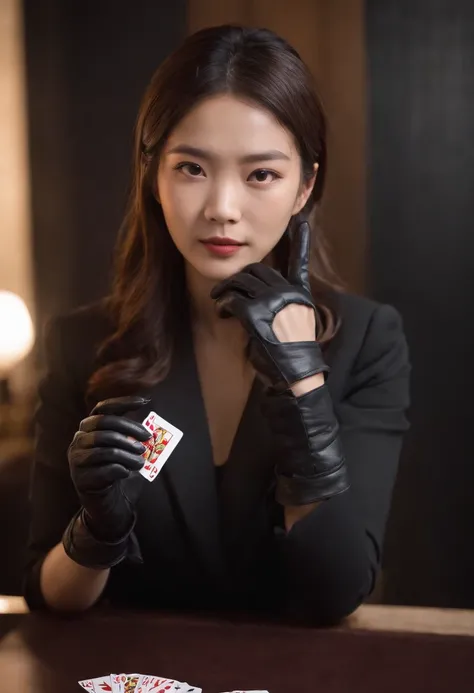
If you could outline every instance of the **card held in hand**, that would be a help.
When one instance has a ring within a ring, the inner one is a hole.
[[[146,478],[150,482],[154,480],[182,438],[184,433],[154,412],[150,412],[142,424],[153,434],[151,438],[144,443],[146,449],[142,456],[145,460],[145,464],[139,473]]]

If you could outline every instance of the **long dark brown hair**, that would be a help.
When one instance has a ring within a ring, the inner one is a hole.
[[[153,76],[144,96],[137,119],[134,152],[133,182],[128,209],[117,243],[113,283],[108,305],[114,331],[100,347],[98,368],[89,381],[88,396],[96,399],[147,390],[166,376],[180,331],[184,308],[187,304],[183,258],[170,238],[161,207],[154,196],[160,155],[168,136],[185,115],[203,99],[223,93],[239,96],[270,112],[294,137],[302,162],[302,178],[308,180],[313,174],[315,161],[319,164],[317,178],[311,195],[303,210],[291,219],[290,226],[310,217],[321,199],[326,174],[326,126],[324,113],[310,72],[295,50],[284,40],[269,30],[225,25],[201,30],[186,39],[182,46],[166,59]],[[327,343],[337,331],[337,317],[331,308],[329,296],[340,286],[331,268],[319,227],[312,223],[312,290],[318,313],[318,341]],[[285,274],[288,261],[288,235],[284,234],[274,251],[276,267]]]

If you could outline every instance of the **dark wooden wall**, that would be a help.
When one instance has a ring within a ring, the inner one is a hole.
[[[469,0],[368,0],[367,5],[367,44],[369,64],[369,216],[371,293],[380,300],[394,303],[402,312],[411,349],[413,367],[411,419],[413,426],[403,457],[386,546],[386,598],[389,602],[474,608],[474,461],[472,445],[473,409],[471,389],[474,378],[474,194],[474,4]]]
[[[186,0],[135,0],[131,2],[55,0],[24,0],[25,41],[27,68],[35,279],[39,326],[51,315],[97,298],[106,290],[109,274],[111,252],[124,209],[130,180],[132,132],[140,99],[150,76],[164,58],[184,37],[186,30]]]

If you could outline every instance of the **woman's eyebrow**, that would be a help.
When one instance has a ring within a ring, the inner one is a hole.
[[[239,160],[242,163],[250,163],[262,161],[281,160],[290,160],[290,157],[286,154],[278,150],[269,150],[263,152],[253,153],[242,156]],[[167,151],[167,155],[174,154],[182,154],[197,157],[206,160],[211,160],[217,158],[215,155],[208,151],[185,144],[179,144]]]

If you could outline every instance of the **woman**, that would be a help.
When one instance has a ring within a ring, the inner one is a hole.
[[[54,321],[47,334],[48,372],[41,385],[36,459],[32,485],[32,523],[25,593],[30,607],[80,611],[106,599],[110,604],[161,608],[262,610],[318,623],[334,622],[354,610],[373,588],[399,455],[408,401],[408,359],[400,318],[394,309],[339,291],[315,227],[311,230],[312,266],[308,271],[310,228],[306,220],[322,196],[326,163],[325,121],[310,74],[294,49],[270,31],[225,26],[207,29],[192,36],[156,72],[144,98],[137,122],[133,193],[119,242],[113,290],[106,300]],[[141,424],[152,411],[184,433],[154,482],[143,479],[144,450],[151,433]]]

